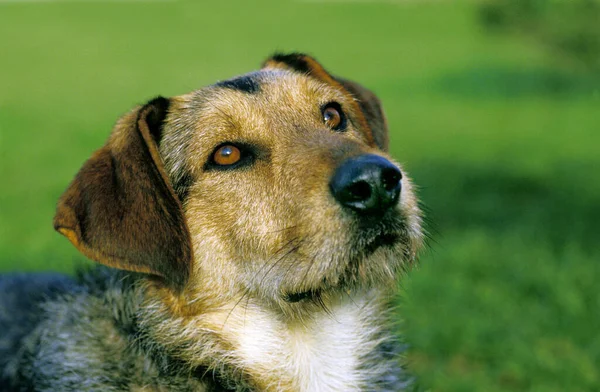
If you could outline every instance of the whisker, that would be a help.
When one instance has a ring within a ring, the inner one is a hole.
[[[225,326],[231,315],[235,309],[241,302],[244,298],[246,295],[249,298],[250,289],[246,289],[239,299],[234,305],[230,311],[229,311],[227,316],[222,325],[221,330],[223,330]]]
[[[310,263],[302,279],[302,284],[306,280],[308,276],[309,272],[312,268],[316,260],[317,255],[314,255],[311,259]]]
[[[286,270],[283,275],[283,280],[286,280],[289,273],[294,265],[295,264],[291,263],[290,264]],[[298,245],[297,248],[298,248],[303,244],[305,240],[303,238]]]
[[[272,257],[267,260],[262,266],[260,266],[258,270],[253,277],[252,280],[253,281],[256,279],[263,270],[265,268],[278,256],[280,252],[281,252],[288,246],[298,239],[299,238],[295,237],[290,240],[280,247],[277,251],[273,253]]]
[[[259,287],[263,282],[276,265],[278,264],[286,257],[290,254],[298,250],[302,242],[301,243],[296,245],[293,247],[282,256],[266,271],[261,280],[259,283]],[[294,264],[289,264],[292,265]]]
[[[295,229],[297,226],[298,225],[295,225],[287,227],[284,228],[271,231],[265,232],[265,234],[271,234],[278,233],[286,231]]]
[[[270,264],[271,264],[270,268],[263,274],[262,278],[258,284],[260,286],[264,281],[269,274],[271,270],[282,261],[290,254],[297,250],[301,246],[302,241],[288,250],[280,257],[273,263],[271,265],[272,258],[260,267],[252,279],[254,282],[265,268]],[[222,326],[223,329],[233,312],[245,298],[247,299],[246,304],[245,312],[246,312],[250,300],[250,296],[251,288],[247,288],[228,313],[228,314]],[[274,257],[277,256],[284,250],[299,239],[296,237],[290,240],[280,247],[273,255]],[[246,318],[246,313],[245,313],[244,318],[244,323]]]
[[[321,293],[317,293],[313,299],[316,304],[331,318],[335,321],[339,323],[339,320],[337,320],[331,310],[328,308],[323,299]]]
[[[337,321],[334,316],[330,309],[328,308],[323,299],[321,293],[317,291],[314,295],[313,300],[326,314],[336,321]],[[314,255],[311,259],[310,265],[309,266],[303,278],[304,281],[308,276],[309,272],[315,264],[318,255]]]
[[[349,291],[345,291],[346,294],[350,300],[354,305],[357,309],[361,309],[361,308],[354,300],[351,295]]]

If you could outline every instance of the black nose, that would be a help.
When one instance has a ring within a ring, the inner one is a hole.
[[[381,214],[397,204],[400,195],[402,174],[396,166],[386,159],[378,155],[367,154],[346,160],[335,172],[330,182],[330,188],[333,195],[340,204],[362,214]]]

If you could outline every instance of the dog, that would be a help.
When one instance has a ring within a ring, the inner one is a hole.
[[[172,98],[158,97],[130,111],[117,122],[106,144],[89,158],[59,200],[53,226],[85,256],[103,265],[81,271],[74,278],[60,275],[5,275],[0,281],[0,351],[1,391],[400,391],[410,382],[401,362],[402,345],[395,332],[393,307],[398,278],[415,260],[422,241],[421,216],[411,179],[389,155],[387,123],[379,100],[372,92],[357,83],[332,75],[308,54],[276,54],[266,60],[260,70]]]

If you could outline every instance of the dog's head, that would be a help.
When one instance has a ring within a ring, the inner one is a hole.
[[[157,98],[125,115],[117,124],[106,145],[95,153],[85,164],[59,202],[54,226],[88,257],[116,268],[148,273],[175,292],[242,293],[285,307],[312,302],[304,300],[374,286],[393,287],[400,269],[412,261],[421,242],[419,211],[409,178],[389,156],[387,124],[378,99],[370,91],[353,82],[333,76],[312,58],[303,54],[277,55],[267,60],[261,70],[170,99]]]

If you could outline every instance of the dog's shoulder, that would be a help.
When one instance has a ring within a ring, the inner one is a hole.
[[[53,366],[55,361],[73,362],[71,358],[80,336],[84,330],[89,339],[93,339],[93,326],[98,320],[91,321],[90,315],[100,313],[93,287],[92,291],[76,277],[57,274],[8,274],[0,277],[0,328],[3,332],[0,337],[0,366],[3,386],[12,390],[22,390],[27,385],[37,390],[38,385],[36,381],[42,373],[62,373],[61,369]],[[80,348],[83,352],[91,345],[86,342]]]
[[[77,285],[74,279],[64,275],[56,274],[8,274],[0,276],[0,331],[0,367],[14,351],[14,346],[26,335],[31,332],[40,321],[43,316],[40,310],[40,304],[46,301],[50,301],[66,293],[76,290]]]
[[[73,278],[58,274],[21,274],[8,274],[0,276],[0,332],[0,386],[0,390],[8,390],[15,382],[15,378],[18,371],[18,357],[24,355],[23,344],[46,316],[43,310],[43,304],[56,299],[66,294],[77,290],[77,284]]]
[[[0,278],[0,379],[0,391],[36,390],[69,391],[81,390],[98,391],[116,391],[149,385],[159,385],[167,378],[179,391],[192,390],[189,381],[180,380],[175,376],[165,378],[158,359],[149,357],[135,341],[139,336],[134,316],[139,303],[136,288],[136,276],[105,268],[96,268],[79,273],[74,277],[52,274],[29,274],[5,275]]]

